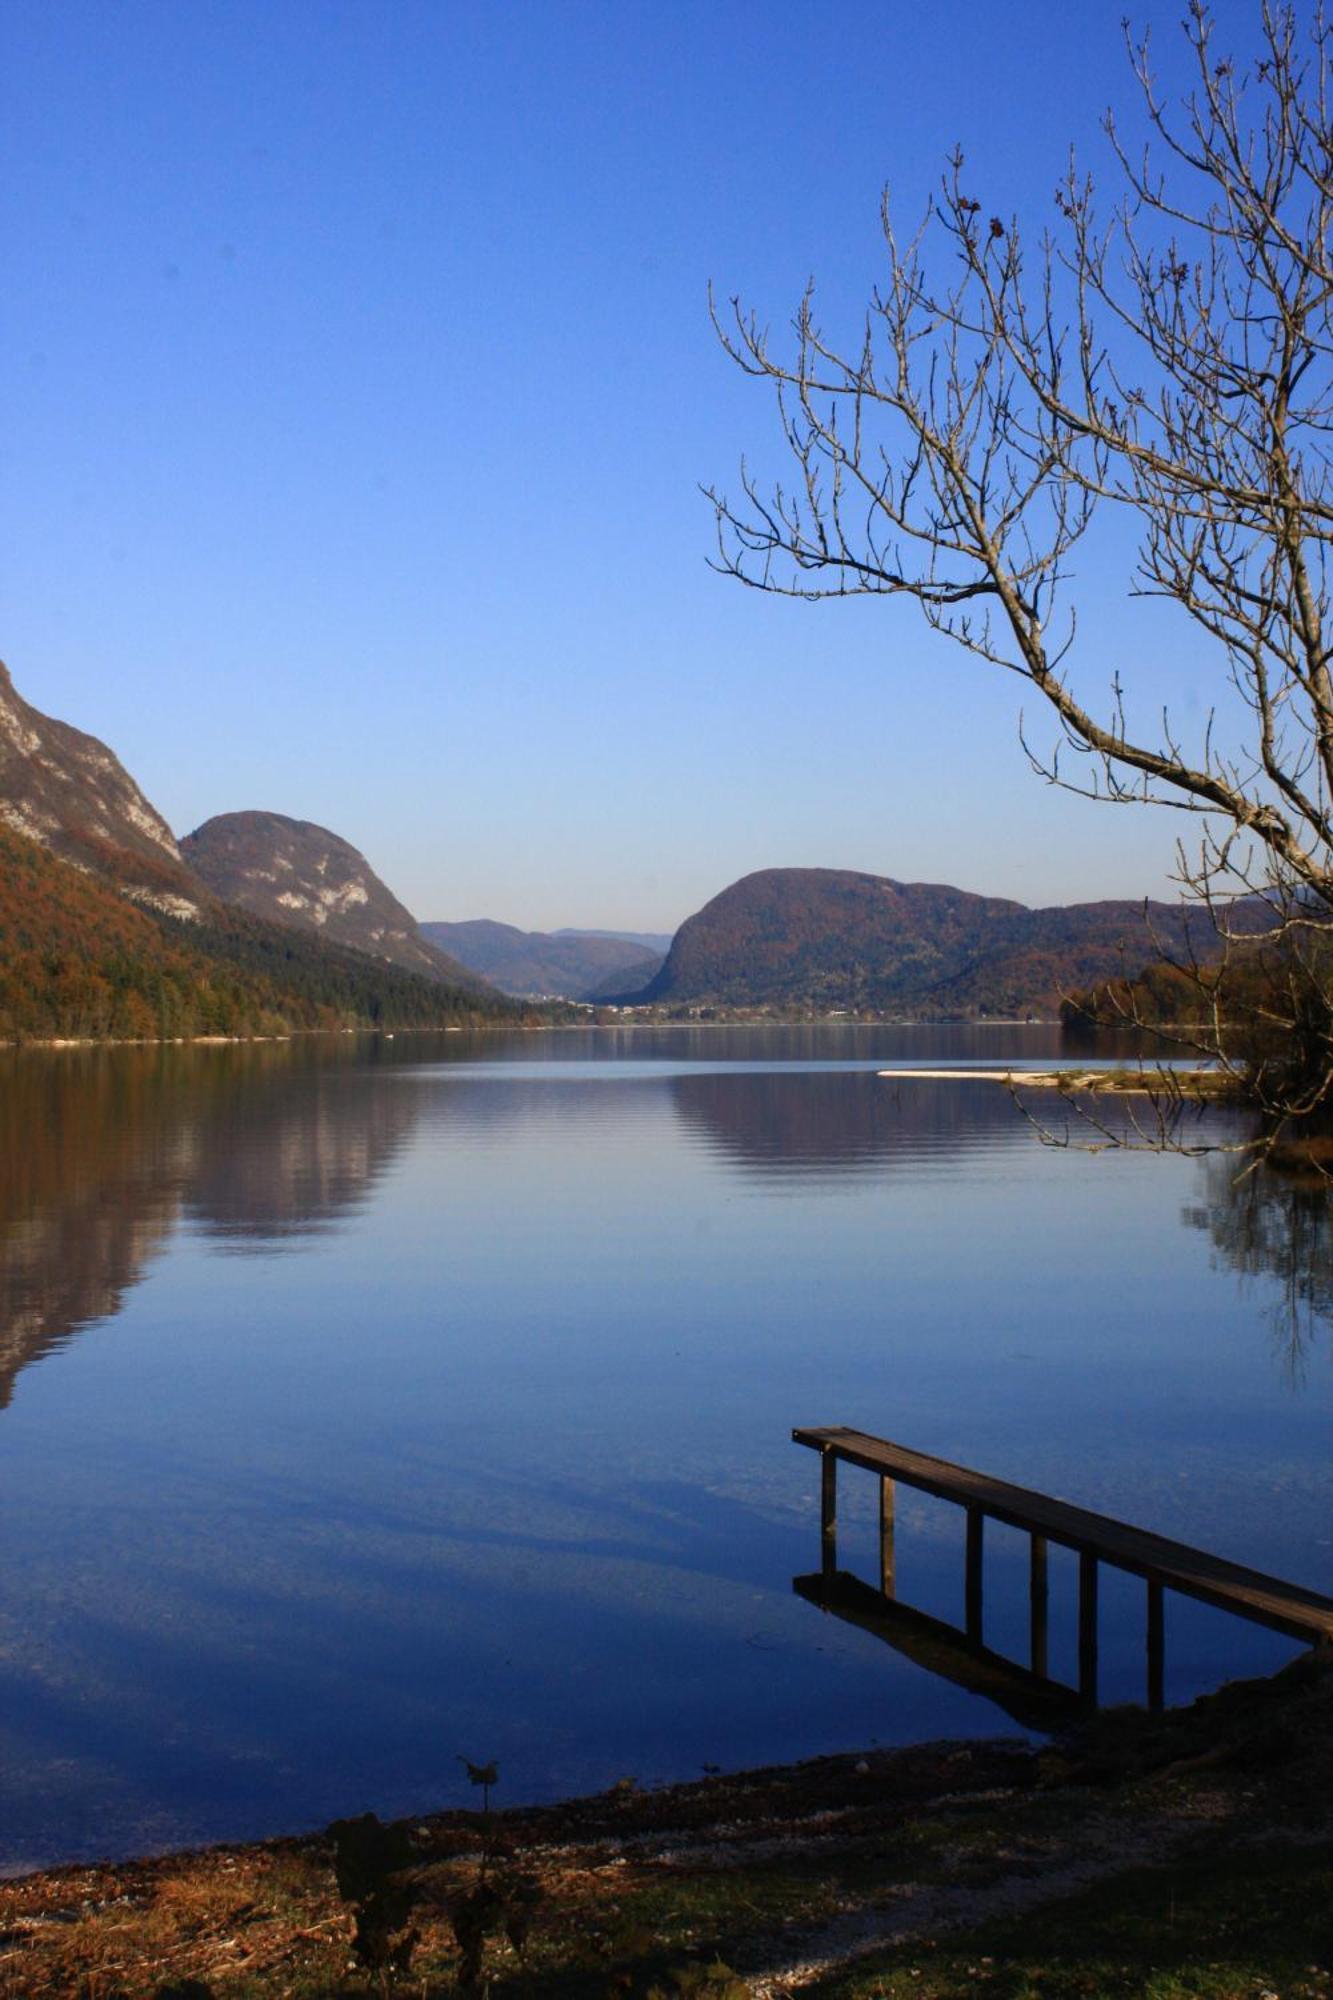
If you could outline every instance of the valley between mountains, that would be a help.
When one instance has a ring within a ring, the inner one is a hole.
[[[940,1020],[1055,1016],[1064,997],[1168,956],[1208,955],[1210,926],[1186,905],[1124,899],[1041,909],[952,887],[816,867],[760,870],[724,888],[673,935],[572,929],[532,933],[492,919],[416,919],[355,846],[334,831],[267,809],[216,815],[179,839],[107,745],[27,703],[0,666],[0,1035],[12,1039],[278,1033],[315,1029],[509,1025],[588,1017],[587,1009],[651,1010],[653,1018],[737,1013]]]

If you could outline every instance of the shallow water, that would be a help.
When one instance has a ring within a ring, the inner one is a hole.
[[[460,1756],[500,1760],[503,1803],[881,1742],[1014,1730],[1009,1715],[792,1595],[792,1576],[818,1567],[817,1465],[789,1440],[793,1424],[852,1423],[1333,1591],[1329,1221],[1323,1196],[1251,1179],[1238,1190],[1225,1158],[1087,1149],[1092,1134],[1043,1097],[1028,1107],[1071,1145],[1047,1145],[1000,1084],[878,1078],[877,1067],[1055,1063],[1057,1030],[945,1029],[632,1030],[29,1054],[0,1070],[0,1483],[8,1556],[0,1583],[0,1866],[299,1828],[363,1807],[393,1814],[466,1799]],[[1289,1642],[1175,1598],[1167,1602],[1170,1698],[1291,1657]],[[962,1614],[962,1524],[957,1509],[899,1493],[900,1594],[941,1617]],[[1103,1572],[1102,1697],[1140,1698],[1143,1587]],[[1021,1538],[988,1536],[987,1639],[1022,1654],[1026,1615]],[[844,1477],[843,1558],[873,1576],[872,1481]],[[1073,1675],[1074,1577],[1052,1552],[1052,1671]],[[1190,1146],[1236,1131],[1214,1111],[1179,1135]]]

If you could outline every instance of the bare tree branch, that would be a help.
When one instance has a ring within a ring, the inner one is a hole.
[[[1058,182],[1054,228],[1028,252],[1016,221],[983,212],[956,150],[918,228],[901,237],[886,194],[880,212],[886,267],[854,345],[840,348],[821,327],[811,283],[780,342],[738,300],[709,302],[721,346],[743,372],[771,388],[795,478],[767,489],[743,464],[738,498],[709,487],[717,528],[716,568],[751,587],[805,599],[889,594],[915,599],[933,630],[1030,684],[1059,728],[1054,752],[1028,754],[1045,779],[1105,802],[1169,807],[1198,817],[1199,851],[1182,859],[1182,879],[1226,933],[1235,897],[1267,899],[1266,976],[1276,984],[1270,1029],[1300,1014],[1307,1049],[1325,1049],[1326,1074],[1291,1085],[1289,1112],[1304,1117],[1333,1099],[1333,1035],[1309,1014],[1311,981],[1328,1013],[1324,947],[1333,915],[1333,674],[1328,573],[1333,526],[1333,140],[1328,98],[1329,35],[1320,11],[1302,34],[1293,6],[1263,4],[1259,56],[1246,75],[1215,49],[1215,25],[1202,0],[1189,0],[1185,29],[1194,69],[1194,90],[1174,112],[1157,94],[1147,42],[1127,46],[1155,144],[1136,159],[1112,119],[1106,126],[1123,187],[1105,213],[1072,159]],[[1208,641],[1252,720],[1247,740],[1223,751],[1213,708],[1192,750],[1166,711],[1150,734],[1127,720],[1128,661],[1102,702],[1075,687],[1078,623],[1066,599],[1070,558],[1100,508],[1128,510],[1140,532],[1133,592],[1174,602]],[[1215,984],[1203,1049],[1242,1066],[1261,1100],[1281,1109],[1280,1059],[1236,1056],[1227,1044]],[[1254,941],[1232,937],[1221,957],[1253,966]]]

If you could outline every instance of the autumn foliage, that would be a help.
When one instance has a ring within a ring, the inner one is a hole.
[[[382,966],[357,951],[330,947],[216,904],[201,924],[163,918],[14,831],[0,828],[0,1040],[62,1037],[131,1039],[387,1026],[443,1026],[518,1015],[502,1001]]]

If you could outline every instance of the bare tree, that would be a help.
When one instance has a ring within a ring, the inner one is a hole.
[[[1321,12],[1302,28],[1292,7],[1263,6],[1261,56],[1245,74],[1216,51],[1213,22],[1200,0],[1191,0],[1185,28],[1194,66],[1193,94],[1173,113],[1158,98],[1146,42],[1128,48],[1155,140],[1140,159],[1107,120],[1122,186],[1106,213],[1072,162],[1058,186],[1052,227],[1030,254],[1016,223],[981,207],[957,151],[919,229],[904,239],[882,202],[887,271],[849,351],[825,337],[808,287],[781,347],[738,299],[712,314],[726,352],[749,375],[771,385],[795,478],[768,489],[742,464],[739,499],[709,488],[718,523],[718,567],[752,587],[808,599],[866,594],[914,597],[934,629],[1029,684],[1057,720],[1055,749],[1028,754],[1048,780],[1111,804],[1157,806],[1197,816],[1193,837],[1179,845],[1179,873],[1246,970],[1248,1032],[1239,1039],[1215,970],[1205,987],[1199,1045],[1244,1072],[1251,1094],[1279,1119],[1333,1108],[1333,972],[1327,947],[1333,907],[1333,676],[1330,669],[1328,562],[1333,536],[1333,129],[1328,98],[1329,40]],[[1129,722],[1130,702],[1118,672],[1102,702],[1076,688],[1077,617],[1065,594],[1068,557],[1101,508],[1130,509],[1139,529],[1135,592],[1172,600],[1206,636],[1247,713],[1240,747],[1224,746],[1212,712],[1189,746],[1166,713],[1148,733]],[[1254,897],[1263,899],[1265,944],[1234,942],[1256,928]]]

